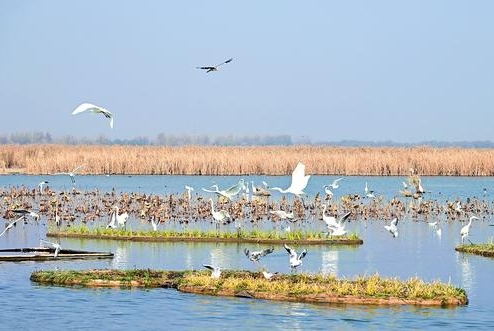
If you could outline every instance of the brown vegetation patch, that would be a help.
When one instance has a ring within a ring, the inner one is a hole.
[[[330,175],[374,175],[385,176],[392,175],[401,176],[408,175],[411,167],[420,175],[457,176],[494,176],[494,149],[473,148],[397,147],[377,147],[283,146],[257,147],[192,146],[176,147],[146,146],[48,145],[0,145],[0,173],[7,173],[21,170],[28,174],[49,174],[72,171],[78,165],[85,164],[82,174],[135,174],[158,175],[289,175],[298,161],[302,160],[306,165],[307,174]]]

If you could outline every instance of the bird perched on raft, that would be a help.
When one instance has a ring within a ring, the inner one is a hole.
[[[58,257],[58,255],[61,249],[61,245],[58,243],[51,242],[43,239],[40,239],[40,246],[43,246],[43,244],[47,244],[50,247],[55,249],[54,253],[54,257]]]
[[[110,123],[110,128],[113,128],[114,119],[112,113],[106,109],[102,107],[100,107],[90,103],[83,103],[77,107],[72,113],[72,115],[75,115],[86,111],[91,112],[94,114],[100,113],[110,120],[109,125]]]
[[[258,251],[249,251],[249,249],[245,248],[244,251],[245,254],[249,259],[250,260],[254,262],[259,262],[261,257],[265,256],[273,252],[274,250],[274,248],[272,247],[270,248]]]

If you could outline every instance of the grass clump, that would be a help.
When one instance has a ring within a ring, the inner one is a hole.
[[[57,231],[49,234],[54,236],[66,234],[81,235],[91,235],[117,239],[130,237],[134,238],[163,239],[221,239],[236,241],[249,240],[259,240],[300,241],[302,240],[307,241],[336,242],[355,241],[361,243],[358,234],[354,233],[348,234],[350,235],[329,237],[322,232],[297,230],[292,232],[284,233],[275,230],[263,231],[256,229],[251,231],[219,232],[212,230],[208,231],[192,230],[175,231],[171,230],[161,230],[157,231],[145,230],[134,231],[130,229],[95,228],[90,230],[86,225],[67,227],[64,231]]]
[[[463,289],[437,281],[427,283],[415,277],[405,281],[394,278],[383,278],[376,274],[369,277],[360,276],[355,279],[338,279],[333,276],[305,274],[280,275],[269,281],[259,272],[223,270],[220,278],[212,278],[209,270],[193,271],[155,271],[148,269],[127,270],[47,271],[36,271],[31,276],[31,280],[42,283],[64,285],[132,287],[172,287],[184,292],[229,296],[247,295],[255,298],[279,300],[311,302],[326,302],[380,304],[423,304],[443,306],[466,304],[468,301],[466,293]]]

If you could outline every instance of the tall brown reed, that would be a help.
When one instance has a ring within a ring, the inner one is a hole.
[[[81,170],[81,174],[148,174],[171,175],[286,175],[291,173],[298,161],[305,162],[307,174],[332,175],[409,175],[411,167],[419,175],[465,176],[494,176],[494,149],[475,149],[420,147],[405,148],[391,147],[329,147],[307,146],[273,147],[224,147],[196,146],[174,147],[146,146],[44,145],[0,145],[0,173],[22,172],[28,174],[48,174],[70,171],[81,164],[86,166]]]

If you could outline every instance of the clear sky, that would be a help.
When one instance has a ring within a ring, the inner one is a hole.
[[[305,137],[313,141],[337,141],[347,139],[374,141],[390,140],[410,143],[428,140],[452,141],[494,140],[494,0],[332,1],[222,1],[22,0],[0,0],[0,133],[42,131],[57,136],[95,137],[104,135],[111,139],[128,139],[143,135],[154,139],[158,133],[202,135],[290,135],[295,138]],[[111,129],[103,115],[70,114],[83,101],[106,107],[115,115],[115,127]],[[221,67],[218,72],[207,73],[195,67],[219,63],[233,57],[232,62]]]

